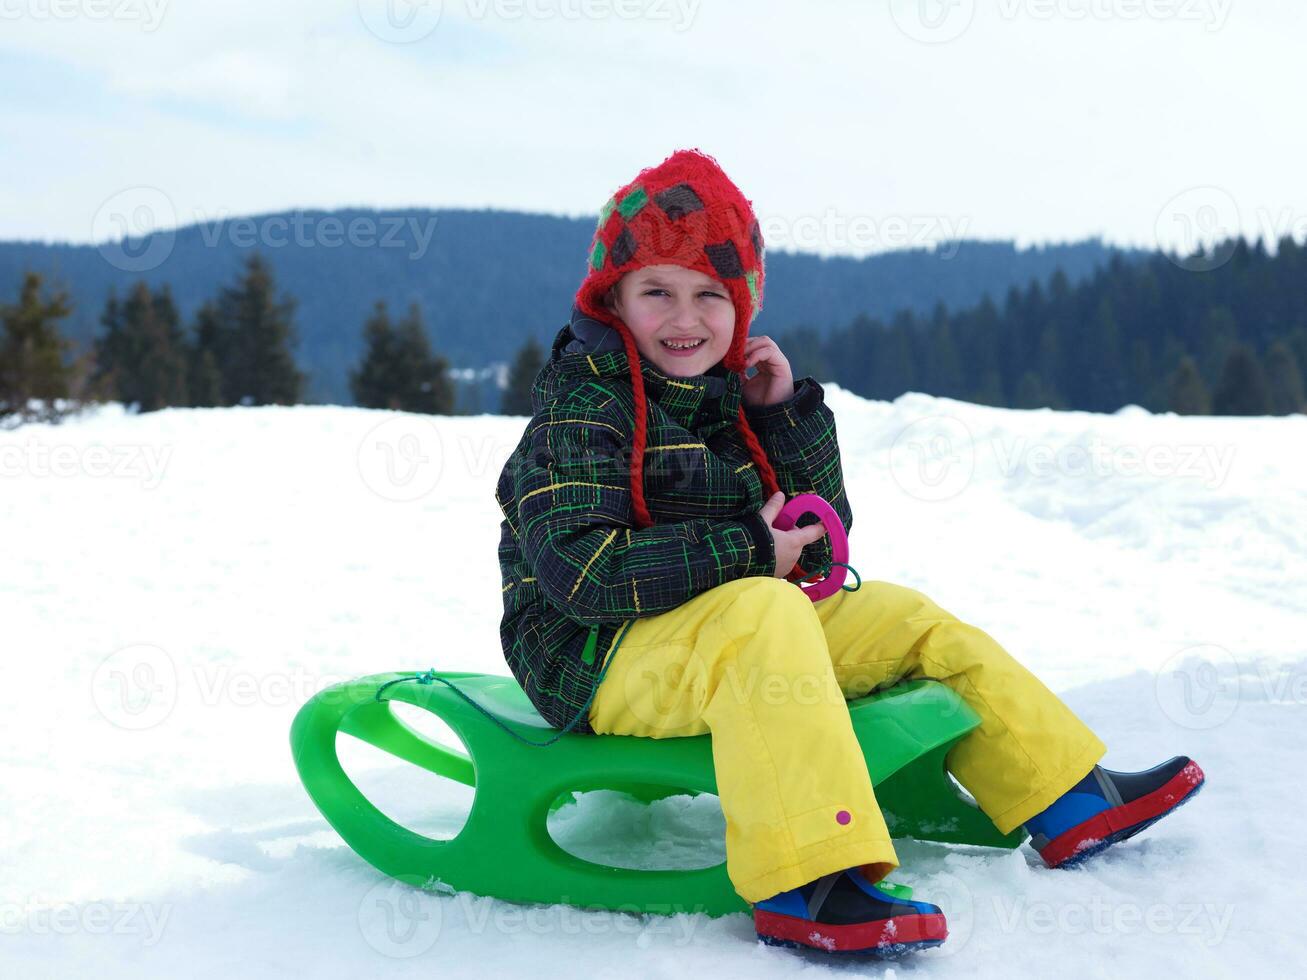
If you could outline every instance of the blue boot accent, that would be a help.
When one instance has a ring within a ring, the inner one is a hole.
[[[1118,772],[1095,765],[1090,773],[1043,811],[1028,820],[1024,825],[1031,836],[1031,844],[1050,867],[1071,868],[1112,845],[1136,835],[1193,797],[1204,783],[1204,773],[1188,756],[1176,756],[1150,769],[1137,772]],[[1139,804],[1145,797],[1153,797],[1147,804]]]
[[[818,879],[754,903],[756,936],[768,945],[814,948],[827,952],[867,955],[888,959],[942,944],[948,934],[941,909],[934,904],[895,897],[874,886],[857,867],[825,875]]]
[[[1045,809],[1028,820],[1024,826],[1032,838],[1052,840],[1067,830],[1112,807],[1113,803],[1106,798],[1097,778],[1095,766],[1084,778]]]
[[[757,908],[776,913],[801,918],[810,918],[808,911],[807,900],[800,888],[794,888],[755,903]]]

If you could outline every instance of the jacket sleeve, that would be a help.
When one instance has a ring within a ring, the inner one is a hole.
[[[800,493],[816,493],[832,505],[848,532],[852,527],[852,514],[844,482],[834,415],[824,399],[824,389],[809,375],[796,382],[794,395],[786,401],[763,407],[745,406],[745,415],[775,470],[780,488],[790,497]],[[803,548],[799,562],[804,569],[815,570],[830,562],[832,555],[829,538],[825,536]],[[806,526],[817,521],[813,515],[804,515],[795,526]]]
[[[559,406],[547,409],[534,416],[513,479],[521,547],[545,599],[575,620],[590,625],[658,614],[676,607],[707,589],[746,576],[771,576],[775,566],[774,540],[761,515],[748,511],[735,518],[697,518],[634,529],[629,477],[630,446],[618,425]]]

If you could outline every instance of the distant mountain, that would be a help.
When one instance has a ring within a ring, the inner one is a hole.
[[[24,270],[36,270],[68,289],[75,306],[66,333],[83,344],[98,332],[98,318],[111,287],[121,296],[142,277],[153,287],[168,284],[188,325],[197,306],[237,276],[246,250],[262,251],[274,268],[279,288],[297,299],[298,362],[309,374],[308,399],[349,404],[347,376],[362,352],[362,325],[375,300],[384,298],[395,312],[419,302],[436,350],[470,374],[503,364],[531,334],[547,346],[568,315],[593,231],[594,221],[497,210],[456,209],[387,211],[351,210],[284,212],[201,223],[123,243],[97,246],[27,242],[0,242],[0,298],[15,295]],[[1012,243],[963,240],[928,249],[914,249],[855,259],[770,251],[764,309],[752,330],[777,333],[805,324],[824,332],[845,326],[860,313],[886,319],[901,308],[925,313],[939,302],[951,309],[972,305],[987,292],[999,298],[1009,285],[1047,279],[1059,266],[1074,284],[1118,254],[1135,257],[1095,240],[1018,250]]]

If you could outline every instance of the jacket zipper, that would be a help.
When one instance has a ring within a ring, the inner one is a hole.
[[[593,664],[596,652],[600,626],[597,623],[590,628],[589,636],[582,652],[582,661],[588,665]]]

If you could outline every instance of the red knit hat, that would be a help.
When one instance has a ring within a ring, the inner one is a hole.
[[[644,169],[633,180],[614,193],[601,210],[590,251],[586,275],[574,300],[584,314],[616,328],[625,345],[635,397],[635,436],[630,475],[634,514],[639,527],[653,525],[643,495],[643,462],[648,410],[637,346],[627,325],[603,303],[606,294],[624,275],[649,265],[676,264],[702,273],[724,282],[736,310],[734,336],[722,363],[730,372],[745,373],[744,350],[750,324],[761,308],[764,278],[763,239],[752,206],[713,158],[697,150],[678,150],[657,166]],[[779,491],[775,473],[747,420],[742,403],[735,423],[758,468],[767,496]]]

